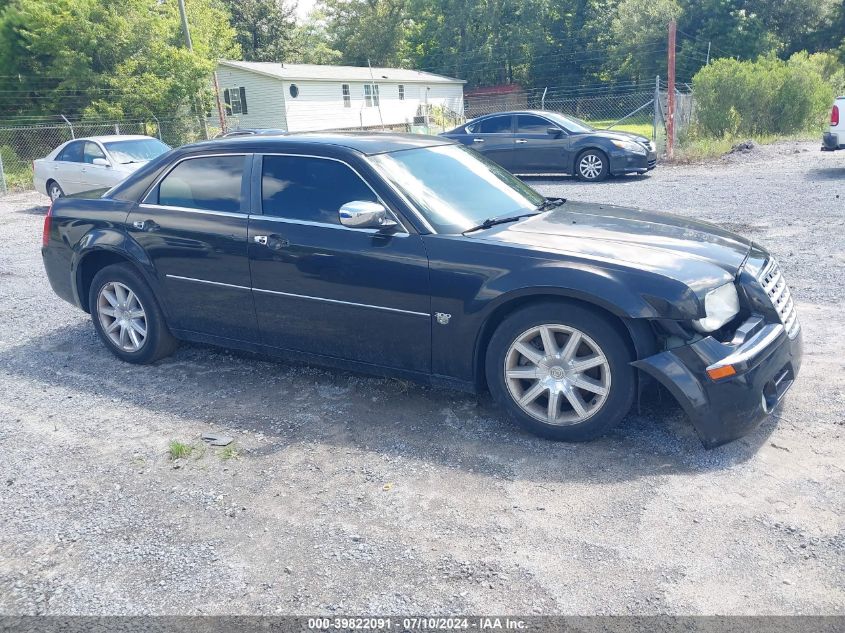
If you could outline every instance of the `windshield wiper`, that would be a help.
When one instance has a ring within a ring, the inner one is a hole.
[[[566,198],[545,198],[541,204],[537,206],[537,211],[544,211],[552,209],[558,207],[562,205],[566,202]]]
[[[540,211],[534,211],[530,212],[524,213],[518,215],[489,218],[485,220],[481,223],[462,232],[464,235],[468,233],[480,230],[488,229],[496,225],[513,222],[523,218],[539,215]]]

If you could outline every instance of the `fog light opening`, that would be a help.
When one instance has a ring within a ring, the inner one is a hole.
[[[761,401],[762,409],[767,414],[773,410],[779,401],[777,384],[773,381],[770,381],[764,386]]]

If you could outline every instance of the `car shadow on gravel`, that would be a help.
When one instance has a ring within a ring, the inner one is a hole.
[[[291,443],[317,443],[421,461],[502,479],[552,482],[581,481],[609,483],[667,474],[697,473],[728,468],[751,458],[775,428],[771,421],[746,438],[706,452],[678,405],[668,395],[662,400],[647,398],[639,412],[636,406],[619,427],[604,437],[586,444],[555,443],[525,433],[503,418],[488,396],[476,396],[390,379],[383,379],[184,343],[174,355],[150,367],[123,363],[107,352],[86,322],[36,338],[0,353],[0,366],[6,372],[40,384],[45,389],[60,388],[72,398],[84,398],[94,406],[112,406],[117,401],[146,411],[139,423],[151,418],[151,426],[171,425],[179,429],[181,421],[209,424],[209,431],[230,432],[243,430],[264,435],[265,447],[244,457],[271,461]],[[70,428],[74,422],[57,409],[50,421]]]
[[[845,167],[835,167],[833,168],[820,168],[809,170],[807,173],[806,178],[811,181],[820,180],[845,180]]]
[[[647,180],[651,177],[647,174],[640,175],[634,174],[620,176],[612,176],[602,181],[598,182],[581,181],[574,177],[569,175],[531,175],[519,176],[519,179],[533,186],[551,185],[563,183],[569,183],[587,186],[601,184],[623,184],[627,182],[639,182]]]
[[[35,205],[33,206],[17,210],[14,212],[20,214],[33,215],[46,215],[49,205]]]

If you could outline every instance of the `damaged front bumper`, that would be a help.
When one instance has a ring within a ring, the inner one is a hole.
[[[762,317],[753,316],[740,325],[730,343],[723,343],[709,336],[688,345],[674,348],[635,362],[634,366],[653,377],[670,391],[686,411],[704,445],[712,448],[743,436],[755,428],[779,403],[796,378],[801,364],[802,336],[800,329],[790,338],[782,323],[766,323]],[[708,376],[708,371],[723,369],[729,366],[736,372],[717,381]]]

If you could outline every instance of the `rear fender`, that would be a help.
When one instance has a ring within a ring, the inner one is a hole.
[[[135,267],[141,274],[152,289],[158,295],[158,283],[156,273],[151,261],[144,250],[130,237],[123,232],[116,229],[91,229],[74,247],[71,262],[71,275],[74,294],[79,306],[84,308],[88,302],[85,295],[83,273],[87,262],[92,258],[102,257],[107,254],[113,257],[104,257],[108,264],[117,262],[117,257]]]

